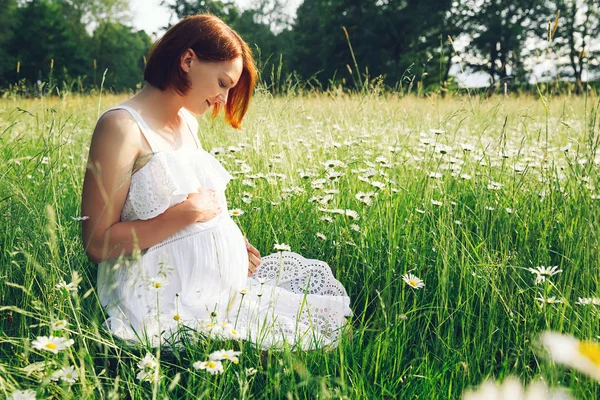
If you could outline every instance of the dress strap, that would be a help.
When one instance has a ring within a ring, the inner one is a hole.
[[[190,118],[194,120],[195,120],[194,116],[188,111],[184,108],[179,109],[179,113],[183,118],[184,119],[193,138],[196,144],[198,149],[200,149],[201,145],[198,138],[197,131],[197,127],[195,132],[193,128],[195,126],[190,119]]]
[[[113,110],[119,109],[123,109],[129,112],[129,113],[134,119],[137,123],[142,133],[146,139],[151,148],[152,152],[157,153],[158,149],[152,137],[152,132],[146,123],[141,117],[137,111],[128,106],[122,105],[118,105],[107,110],[106,112]]]

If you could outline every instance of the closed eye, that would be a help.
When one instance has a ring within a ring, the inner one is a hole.
[[[226,86],[223,81],[219,80],[219,86],[223,88],[227,87]]]

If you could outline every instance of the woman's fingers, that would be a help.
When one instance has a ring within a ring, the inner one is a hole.
[[[254,254],[249,252],[248,255],[249,261],[255,266],[256,266],[260,265],[261,261],[259,257],[258,257]]]

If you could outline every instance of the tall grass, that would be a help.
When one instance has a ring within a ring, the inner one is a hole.
[[[172,353],[161,353],[161,380],[155,385],[136,380],[137,365],[147,350],[123,345],[99,328],[104,316],[94,289],[96,268],[85,257],[80,237],[80,197],[90,137],[97,117],[98,97],[72,96],[32,100],[15,97],[0,100],[0,313],[0,393],[7,395],[19,387],[36,389],[38,397],[79,398],[417,398],[438,399],[459,398],[462,391],[487,379],[515,375],[526,381],[542,376],[552,386],[565,385],[580,399],[600,398],[600,386],[590,379],[546,362],[534,341],[542,330],[553,329],[598,341],[600,306],[576,304],[579,297],[600,297],[598,233],[600,185],[598,174],[598,98],[557,98],[543,103],[535,98],[416,99],[372,94],[352,96],[332,92],[328,95],[272,98],[263,94],[255,98],[241,133],[228,128],[221,120],[200,119],[199,137],[205,149],[225,148],[218,158],[236,177],[227,190],[229,207],[246,211],[238,219],[240,227],[262,254],[272,253],[273,244],[284,242],[306,257],[322,259],[330,265],[352,299],[352,329],[334,351],[260,353],[247,343],[205,341]],[[32,349],[31,341],[39,335],[50,335],[50,323],[58,319],[68,320],[67,336],[75,340],[74,345],[56,355]],[[192,363],[225,346],[242,350],[239,365],[228,365],[224,374],[214,376],[192,368]],[[47,376],[62,365],[75,365],[80,377],[75,384],[50,381]],[[563,272],[536,286],[530,267],[558,265]],[[62,280],[70,282],[74,270],[83,278],[76,294],[55,288]],[[322,212],[319,208],[357,210],[359,220]],[[410,271],[424,281],[425,288],[414,290],[401,277]],[[124,96],[102,96],[102,110],[125,100]],[[372,191],[377,194],[370,206],[360,201],[355,194]],[[323,162],[336,159],[346,165],[327,169]],[[278,173],[275,182],[252,175]],[[323,190],[312,188],[318,178],[327,179]],[[326,205],[324,189],[337,189]],[[335,180],[326,176],[333,170],[344,174]],[[240,173],[242,162],[253,168],[250,173]],[[242,201],[244,191],[252,195],[250,204]],[[537,300],[553,298],[563,301],[551,304]],[[315,175],[302,179],[299,168]],[[246,375],[247,368],[256,368],[256,374]]]

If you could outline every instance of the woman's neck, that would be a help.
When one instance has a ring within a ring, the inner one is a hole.
[[[126,102],[134,104],[136,109],[145,121],[151,121],[155,128],[169,130],[174,129],[178,124],[178,112],[183,106],[182,98],[177,94],[169,90],[162,91],[156,87],[148,84],[133,97]]]

